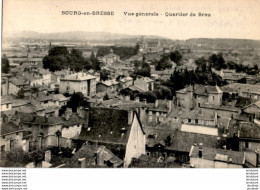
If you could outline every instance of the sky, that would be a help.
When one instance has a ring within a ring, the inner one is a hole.
[[[74,31],[103,32],[107,32],[138,35],[156,35],[173,39],[204,38],[227,38],[260,39],[260,0],[170,0],[120,0],[46,0],[3,0],[3,36],[11,32],[30,31],[48,33]],[[114,11],[114,16],[72,15],[62,15],[62,11]],[[146,12],[150,13],[157,12],[160,16],[143,16],[139,17],[133,16],[125,16],[123,12],[133,13]],[[188,16],[165,16],[165,13],[188,13]],[[210,14],[210,17],[199,17],[198,12]],[[197,16],[191,18],[190,13],[195,13]]]

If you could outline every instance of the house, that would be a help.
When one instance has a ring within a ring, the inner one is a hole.
[[[243,108],[242,109],[241,115],[240,115],[245,121],[254,122],[254,119],[259,119],[260,117],[260,100],[252,104],[248,105]]]
[[[224,77],[228,77],[233,76],[233,75],[236,71],[235,70],[225,69],[221,69],[219,75],[223,78]]]
[[[209,126],[213,127],[217,125],[217,116],[216,114],[206,113],[208,112],[204,113],[203,114],[202,109],[198,109],[188,110],[180,108],[176,108],[172,110],[167,117],[167,123],[168,123],[174,126],[176,124],[191,124],[198,125]]]
[[[208,147],[204,147],[203,143],[198,145],[199,146],[192,146],[190,152],[189,156],[190,158],[190,164],[192,167],[199,168],[243,168],[245,163],[245,153],[243,152],[228,150],[219,149]]]
[[[260,150],[260,128],[258,124],[247,122],[239,122],[239,124],[237,128],[237,133],[239,140],[239,151],[248,150],[260,153],[259,152]]]
[[[195,107],[201,107],[201,104],[222,105],[222,101],[223,91],[217,86],[213,86],[205,85],[207,86],[201,85],[199,85],[195,84],[197,85],[191,86],[191,85],[183,89],[176,91],[176,97],[177,101],[176,103],[178,107],[182,107],[186,109],[191,109]]]
[[[42,86],[43,84],[43,80],[42,76],[40,76],[37,74],[26,71],[25,70],[22,74],[22,78],[23,76],[25,80],[28,81],[29,85],[34,87],[37,86]]]
[[[20,90],[30,86],[29,81],[27,81],[24,77],[14,76],[16,77],[12,77],[10,80],[8,87],[8,92],[9,94],[13,94],[16,95],[19,91]]]
[[[190,110],[191,109],[194,107],[194,101],[193,92],[194,90],[192,86],[190,84],[190,86],[180,90],[176,91],[176,106],[179,107]]]
[[[151,72],[151,76],[155,77],[154,78],[154,79],[158,79],[166,81],[167,80],[169,80],[175,69],[168,69],[161,71],[157,71],[155,70]]]
[[[140,89],[144,91],[153,91],[154,89],[154,80],[151,79],[147,77],[141,77],[143,78],[139,78],[134,81],[134,86],[135,86]]]
[[[139,101],[139,97],[135,97],[137,98],[133,101],[132,100],[128,100],[112,99],[103,101],[96,104],[95,107],[108,108],[112,108],[116,109],[132,111],[136,111],[140,120],[142,124],[145,123],[146,123],[147,118],[147,114],[146,112],[147,108],[147,104],[144,103]]]
[[[9,95],[4,95],[6,96],[1,96],[1,112],[8,111],[12,109],[13,96]]]
[[[119,82],[118,82],[115,80],[105,80],[107,81],[102,81],[97,84],[96,89],[96,90],[98,94],[102,94],[105,95],[106,93],[108,94],[112,94],[116,92],[118,90],[119,86]]]
[[[107,108],[91,108],[89,114],[89,121],[88,126],[83,129],[79,136],[78,140],[83,142],[88,141],[89,143],[106,146],[109,149],[117,156],[124,161],[124,167],[128,167],[132,160],[132,158],[138,158],[141,154],[145,154],[145,134],[142,127],[140,120],[135,111],[129,111]]]
[[[143,52],[147,53],[148,52],[158,52],[162,51],[161,43],[160,40],[156,39],[158,40],[142,40],[142,42],[140,46],[140,51]]]
[[[201,104],[200,107],[201,108],[203,113],[207,113],[214,114],[216,113],[219,117],[232,118],[237,119],[239,116],[241,112],[241,110],[239,108],[231,106],[225,106],[219,105],[221,106],[209,104]]]
[[[238,94],[238,96],[250,98],[252,101],[256,101],[260,100],[260,89],[258,85],[254,85],[238,83],[234,83],[232,84],[226,85],[233,89],[237,90]]]
[[[102,62],[106,64],[106,65],[110,65],[116,61],[119,61],[120,59],[120,57],[118,55],[114,54],[112,49],[111,49],[109,54],[105,55],[101,58]]]
[[[1,123],[1,132],[0,139],[1,153],[19,148],[23,148],[24,152],[25,151],[28,149],[28,145],[30,145],[24,139],[25,133],[24,129],[15,123],[11,121],[7,122]]]
[[[203,143],[203,145],[208,147],[217,148],[219,144],[219,141],[217,137],[216,136],[201,134],[197,133],[187,132],[177,130],[176,129],[172,139],[172,143],[164,148],[168,155],[173,155],[177,158],[176,159],[183,163],[189,161],[189,154],[192,146],[195,144]]]
[[[67,93],[72,94],[75,92],[82,92],[83,95],[88,96],[94,96],[96,93],[96,77],[82,72],[80,73],[76,73],[64,76],[64,78],[60,78],[60,82],[59,91],[61,94]]]
[[[124,88],[123,89],[133,85],[133,78],[129,77],[124,77],[126,78],[122,78],[119,80],[119,84],[120,88]]]
[[[167,115],[172,111],[173,105],[173,101],[171,100],[160,100],[156,99],[155,102],[156,103],[147,103],[147,111],[146,109],[147,115],[147,123],[148,125],[154,123],[158,123],[165,122],[166,120]]]

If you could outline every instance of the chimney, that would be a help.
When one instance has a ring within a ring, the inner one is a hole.
[[[51,160],[51,152],[52,151],[48,150],[44,152],[46,153],[45,154],[44,157],[46,162],[50,162]]]
[[[147,99],[145,97],[144,100],[143,100],[145,104],[146,106],[147,104]]]
[[[203,143],[199,143],[199,147],[198,154],[199,158],[202,158],[203,154]]]
[[[71,108],[67,108],[65,112],[65,120],[67,120],[68,121],[72,113],[72,109]]]
[[[139,97],[136,97],[135,100],[135,102],[139,102],[140,101]]]
[[[159,107],[158,106],[158,99],[156,99],[155,102],[155,108]]]
[[[167,107],[169,111],[169,113],[172,109],[172,101],[171,100],[167,100]]]
[[[199,109],[199,115],[203,115],[203,113],[202,109]]]
[[[125,96],[125,100],[130,100],[130,96]]]
[[[128,125],[131,125],[133,120],[133,115],[134,115],[133,111],[128,111]]]
[[[79,158],[78,161],[80,168],[85,168],[86,166],[86,158]]]

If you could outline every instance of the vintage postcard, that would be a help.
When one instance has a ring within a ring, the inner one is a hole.
[[[125,1],[113,0],[78,0],[74,1],[62,0],[3,0],[2,5],[1,98],[1,132],[0,136],[1,148],[1,167],[14,168],[259,168],[260,158],[260,8],[260,0],[217,1],[167,0],[154,1],[142,0]]]

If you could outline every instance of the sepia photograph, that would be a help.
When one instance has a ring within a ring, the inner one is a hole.
[[[153,168],[176,168],[180,169],[211,168],[259,168],[260,162],[260,0],[219,1],[165,0],[156,1],[84,0],[2,0],[1,81],[1,129],[0,140],[1,152],[0,167],[5,168]]]

